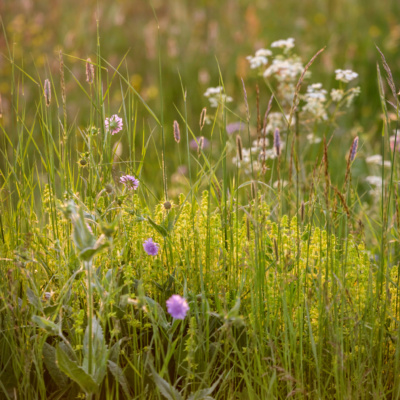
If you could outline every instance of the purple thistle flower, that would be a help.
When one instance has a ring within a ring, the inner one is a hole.
[[[277,156],[280,156],[281,152],[281,147],[280,132],[278,128],[277,127],[274,133],[274,148]]]
[[[351,162],[354,161],[356,154],[358,146],[358,142],[359,140],[358,135],[354,140],[351,149],[350,156],[350,160]]]
[[[117,133],[122,130],[123,126],[123,123],[122,118],[118,117],[116,114],[109,118],[106,118],[105,123],[106,129],[113,135]]]
[[[129,175],[125,175],[120,178],[120,183],[122,183],[130,190],[135,190],[137,189],[139,185],[139,181],[133,176]]]
[[[159,250],[159,244],[154,242],[152,238],[149,238],[148,240],[143,243],[143,247],[146,253],[153,256],[157,255]]]
[[[168,312],[173,318],[183,320],[185,317],[189,308],[187,301],[185,299],[178,295],[172,295],[166,302]]]

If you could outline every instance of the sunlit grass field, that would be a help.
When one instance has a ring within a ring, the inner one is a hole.
[[[214,2],[137,4],[136,9],[125,1],[106,5],[88,1],[83,4],[59,2],[50,13],[46,2],[6,2],[2,17],[0,101],[0,399],[13,399],[359,399],[400,399],[399,186],[399,100],[397,44],[400,39],[397,2],[363,4],[359,1],[286,3],[291,12],[278,24],[278,4]],[[75,25],[68,24],[79,9]],[[357,20],[358,31],[348,25]]]

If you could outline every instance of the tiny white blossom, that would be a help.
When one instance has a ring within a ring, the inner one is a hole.
[[[255,56],[258,57],[267,57],[272,55],[272,52],[268,49],[260,49],[256,51]]]
[[[358,73],[348,69],[344,70],[340,69],[336,69],[338,70],[335,70],[336,78],[336,80],[343,81],[341,82],[347,83],[353,80],[358,77]]]
[[[217,108],[220,102],[222,103],[226,103],[231,102],[233,101],[232,97],[228,96],[222,92],[224,90],[222,86],[219,86],[214,88],[212,87],[208,88],[204,94],[204,96],[208,98],[211,106],[213,108]]]
[[[252,69],[256,69],[262,66],[262,65],[266,65],[268,62],[268,61],[267,57],[261,56],[254,56],[256,57],[251,56],[247,56],[246,59],[249,61],[251,70]]]
[[[321,142],[321,138],[320,138],[316,136],[312,133],[308,134],[306,138],[307,138],[307,139],[310,144],[317,144]]]
[[[369,164],[374,164],[382,166],[382,156],[379,154],[375,154],[377,155],[373,155],[366,158],[366,162]],[[386,167],[391,167],[391,163],[389,160],[385,160],[383,164]]]
[[[371,185],[381,187],[382,185],[382,178],[378,176],[367,176],[366,179],[367,183],[369,183]]]
[[[275,41],[271,44],[271,48],[282,48],[286,51],[293,48],[295,46],[294,41],[295,43],[295,39],[293,38],[287,38],[289,39]]]
[[[279,81],[289,81],[296,80],[297,77],[300,76],[303,71],[303,64],[299,61],[291,59],[281,59],[275,58],[272,63],[265,71],[263,75],[267,78],[273,75]]]
[[[339,102],[343,99],[344,93],[345,92],[341,89],[332,89],[330,95],[333,101],[335,102]]]

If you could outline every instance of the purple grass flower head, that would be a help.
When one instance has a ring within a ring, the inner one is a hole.
[[[279,157],[281,153],[281,145],[280,132],[278,128],[276,128],[274,134],[274,147],[276,155]]]
[[[187,301],[182,297],[178,295],[172,295],[166,302],[168,312],[173,318],[183,320],[185,317],[189,308]]]
[[[359,140],[358,135],[354,140],[352,144],[350,155],[350,160],[351,162],[354,161],[356,154],[358,146],[358,142]]]
[[[122,130],[123,126],[123,123],[122,118],[118,117],[116,114],[109,118],[106,118],[105,123],[106,129],[113,135],[117,133]]]
[[[209,140],[202,136],[200,137],[196,137],[196,140],[194,139],[191,140],[190,144],[190,148],[193,150],[198,150],[199,144],[201,148],[201,150],[206,149],[208,148],[210,144]],[[197,139],[197,143],[196,141]]]
[[[133,176],[129,175],[125,175],[120,178],[120,183],[122,183],[130,190],[135,190],[137,189],[139,185],[139,181]]]
[[[148,255],[155,256],[158,254],[159,248],[159,244],[154,242],[152,238],[150,238],[143,243],[143,247],[145,251]]]

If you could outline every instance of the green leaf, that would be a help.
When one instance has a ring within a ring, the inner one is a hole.
[[[42,311],[43,311],[43,307],[40,299],[31,288],[27,287],[26,292],[27,298],[29,303],[34,306],[37,310]]]
[[[199,390],[189,396],[188,400],[215,400],[210,396],[220,382],[223,376],[222,374],[218,379],[210,388],[204,389]]]
[[[163,223],[168,232],[172,232],[173,228],[174,228],[175,216],[175,209],[174,211],[173,209],[169,211],[168,214]]]
[[[167,329],[169,326],[164,310],[162,308],[159,303],[158,303],[154,300],[146,296],[143,298],[146,300],[149,310],[157,323],[165,329]]]
[[[79,257],[84,261],[90,261],[94,256],[105,248],[109,246],[109,243],[105,243],[97,247],[93,247],[87,248],[83,250],[79,253]]]
[[[56,360],[56,349],[52,346],[45,342],[43,346],[43,351],[42,349],[44,363],[51,377],[57,385],[61,388],[65,388],[68,384],[68,377],[62,372],[60,370],[57,365]]]
[[[122,388],[127,398],[130,400],[131,396],[128,383],[122,369],[115,363],[109,360],[108,363],[108,367],[110,371],[119,384]]]
[[[92,322],[92,353],[94,357],[92,364],[94,367],[93,377],[99,386],[103,380],[106,373],[107,365],[108,351],[105,342],[102,328],[98,321],[97,321],[96,317],[93,317]],[[84,339],[83,344],[83,352],[84,354],[83,367],[87,373],[88,372],[89,360],[89,324],[85,331]]]
[[[62,348],[59,345],[56,350],[56,361],[59,368],[63,372],[70,378],[74,381],[88,394],[90,394],[98,392],[99,386],[89,374],[81,367],[75,361],[71,360]]]
[[[150,224],[164,237],[166,237],[168,234],[168,232],[165,227],[156,223],[149,217],[147,219]]]
[[[162,395],[168,400],[183,400],[183,399],[179,392],[159,375],[157,373],[154,369],[154,368],[150,363],[151,374],[156,385]]]
[[[60,331],[59,326],[53,322],[45,318],[35,315],[32,316],[32,321],[37,324],[40,328],[44,329],[47,333],[55,335],[58,335]]]

